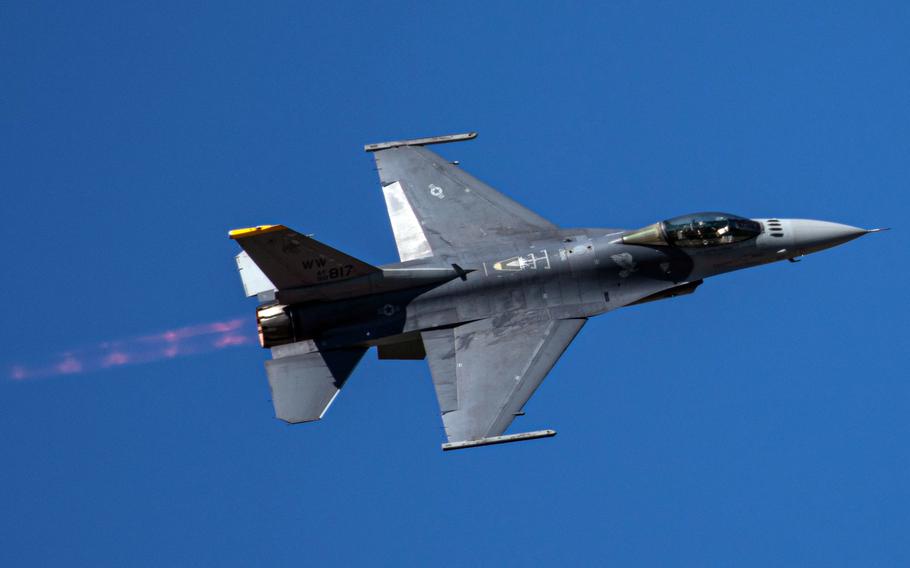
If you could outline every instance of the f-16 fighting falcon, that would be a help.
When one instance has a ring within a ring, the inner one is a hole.
[[[229,231],[243,250],[236,258],[246,295],[258,297],[257,319],[261,346],[270,349],[273,358],[265,363],[276,416],[291,424],[321,419],[366,351],[376,346],[379,359],[427,359],[447,438],[443,451],[552,436],[553,430],[504,435],[513,421],[589,317],[627,306],[693,293],[706,277],[821,251],[878,230],[814,220],[773,218],[747,218],[716,211],[678,216],[636,230],[559,227],[502,194],[430,150],[425,146],[474,139],[476,132],[366,145],[375,158],[400,262],[376,267],[282,225],[266,225]]]

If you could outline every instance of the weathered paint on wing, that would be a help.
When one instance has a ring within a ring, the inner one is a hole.
[[[546,312],[521,315],[506,321],[486,319],[464,324],[451,329],[424,332],[424,341],[448,441],[455,442],[500,436],[508,427],[585,323],[585,319],[551,319]]]

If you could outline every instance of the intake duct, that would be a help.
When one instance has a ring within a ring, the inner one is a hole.
[[[262,347],[267,348],[294,342],[295,338],[293,319],[291,312],[286,305],[269,305],[257,309],[257,323],[259,340]]]

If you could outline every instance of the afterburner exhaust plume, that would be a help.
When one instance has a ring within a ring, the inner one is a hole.
[[[8,378],[15,381],[92,372],[114,367],[141,364],[216,351],[236,346],[256,344],[255,330],[251,328],[251,322],[245,318],[233,319],[177,328],[153,334],[126,339],[106,341],[92,346],[66,350],[39,362],[15,364],[8,369]]]

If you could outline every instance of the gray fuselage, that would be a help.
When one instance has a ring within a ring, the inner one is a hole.
[[[546,310],[555,318],[589,317],[651,298],[671,297],[675,289],[690,293],[702,279],[726,272],[791,258],[842,243],[866,232],[861,229],[817,221],[793,220],[772,220],[779,228],[769,232],[766,219],[756,219],[764,228],[757,237],[720,246],[690,247],[624,244],[622,229],[565,229],[527,237],[506,249],[499,245],[486,249],[477,246],[455,257],[437,258],[385,265],[380,268],[389,272],[405,269],[444,269],[456,264],[468,273],[441,283],[417,283],[414,287],[335,301],[302,303],[291,306],[300,338],[314,339],[323,348],[396,343],[419,331],[452,326],[489,317],[507,318],[531,311]],[[830,234],[818,235],[823,224]]]

